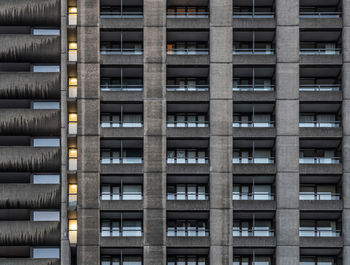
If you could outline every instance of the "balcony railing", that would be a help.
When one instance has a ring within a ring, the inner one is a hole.
[[[105,192],[101,192],[101,200],[142,200],[142,193],[140,192],[125,192],[119,193]]]
[[[300,12],[300,18],[340,18],[341,16],[341,12],[338,12],[330,11],[328,12]]]
[[[208,91],[208,85],[167,85],[167,91]]]
[[[141,157],[122,157],[118,158],[112,157],[102,157],[101,160],[101,164],[142,164],[143,162],[143,158]]]
[[[300,85],[299,90],[300,91],[340,91],[341,85],[339,84],[311,84],[309,85]]]
[[[203,127],[208,127],[208,122],[200,122],[196,121],[192,122],[185,121],[183,122],[167,122],[167,127],[173,128],[171,127],[186,128]]]
[[[209,12],[194,12],[188,11],[186,12],[167,12],[167,17],[170,18],[208,18]]]
[[[302,164],[339,164],[340,162],[340,157],[302,157],[304,158],[299,158],[299,163]]]
[[[274,49],[270,48],[261,48],[263,49],[255,48],[250,48],[246,49],[242,48],[234,48],[232,54],[235,55],[269,55],[273,55],[274,53]]]
[[[176,193],[168,193],[167,196],[167,200],[208,200],[209,196],[209,194],[208,193],[200,192],[178,192]]]
[[[234,91],[274,91],[274,86],[272,85],[268,86],[262,85],[258,85],[254,84],[256,85],[236,85],[231,89]]]
[[[321,122],[318,121],[315,121],[311,122],[299,122],[299,127],[306,127],[311,128],[309,127],[315,128],[313,127],[320,128],[339,128],[341,123],[340,121]]]
[[[299,54],[302,55],[337,55],[341,54],[341,49],[339,48],[330,49],[324,48],[300,48],[300,50]]]
[[[255,192],[251,193],[245,192],[233,192],[232,199],[235,200],[274,200],[274,194],[273,194],[269,192]]]
[[[234,123],[233,121],[232,127],[245,128],[249,127],[250,128],[269,128],[274,127],[274,121],[262,122],[257,122],[251,121],[247,122],[239,121],[235,121]]]
[[[100,87],[101,91],[142,91],[143,89],[143,85],[101,85]]]
[[[339,193],[325,192],[300,192],[299,195],[299,200],[340,200],[340,195]]]
[[[208,55],[209,53],[209,49],[205,48],[187,48],[182,49],[167,49],[167,54],[170,55]]]
[[[169,158],[168,156],[167,161],[167,163],[170,164],[207,164],[209,160],[208,159],[207,157],[199,157],[187,158],[189,157],[183,158],[179,158],[173,157],[175,158]]]
[[[142,18],[143,16],[143,12],[100,12],[100,17],[103,18],[121,18],[125,17],[126,18]]]
[[[274,231],[267,227],[255,227],[251,229],[240,228],[238,227],[233,227],[233,236],[236,237],[273,237],[274,235]]]
[[[102,227],[101,230],[101,236],[104,237],[138,237],[142,236],[143,232],[141,227],[127,228],[112,227]]]
[[[232,159],[232,163],[235,164],[274,164],[275,160],[274,157],[265,157],[261,158],[249,157],[235,157]]]
[[[174,227],[172,228],[168,227],[167,232],[167,236],[172,237],[199,237],[208,236],[209,234],[209,230],[208,230],[203,227]]]
[[[122,55],[142,55],[143,53],[143,49],[135,49],[129,48],[131,49],[123,48],[124,49],[118,48],[101,48],[100,53],[100,54],[105,55],[119,54]]]
[[[258,12],[254,11],[256,12],[233,12],[233,18],[273,18],[275,17],[275,13],[273,12]]]
[[[334,230],[333,228],[329,227],[318,228],[310,227],[300,227],[299,230],[299,236],[302,237],[340,237],[341,233],[341,231],[339,230]]]
[[[119,127],[128,128],[138,128],[143,127],[143,123],[141,122],[129,122],[125,121],[123,122],[119,122],[109,121],[111,122],[102,121],[101,123],[101,127],[104,128],[121,128]]]

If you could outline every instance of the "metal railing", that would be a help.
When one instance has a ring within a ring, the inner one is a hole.
[[[125,121],[119,122],[109,121],[111,122],[101,121],[101,127],[104,128],[123,128],[138,128],[143,127],[143,122],[129,122]]]
[[[340,200],[340,195],[339,193],[325,192],[299,192],[299,200]]]
[[[235,164],[274,164],[275,160],[274,157],[259,158],[251,157],[235,157],[232,159],[232,163]]]
[[[143,89],[143,85],[100,85],[101,92],[102,91],[142,91]]]
[[[339,84],[311,84],[309,85],[300,85],[299,90],[300,91],[340,91],[341,85]]]
[[[167,49],[167,54],[170,55],[208,55],[209,53],[209,49],[207,48],[186,48],[182,49]]]
[[[170,18],[208,18],[209,14],[209,12],[194,12],[189,11],[185,12],[167,12],[167,17]]]
[[[334,48],[330,49],[324,48],[300,48],[299,54],[302,55],[337,55],[341,54],[341,48]]]
[[[187,158],[189,157],[181,158],[176,158],[178,157],[170,158],[168,156],[167,160],[167,164],[207,164],[209,161],[207,157],[199,157]]]
[[[142,164],[143,162],[143,158],[141,157],[122,157],[118,158],[108,157],[102,157],[100,161],[102,165],[103,164]]]
[[[260,122],[250,121],[246,122],[242,121],[235,121],[234,123],[233,121],[232,127],[245,128],[269,128],[274,127],[274,121]]]
[[[251,193],[245,192],[233,192],[232,195],[232,199],[235,200],[274,200],[274,194],[269,192],[255,192]]]
[[[167,196],[167,200],[208,200],[209,196],[209,194],[208,193],[194,192],[178,192],[176,193],[168,193]]]
[[[191,122],[187,121],[179,122],[175,121],[177,122],[167,122],[167,127],[173,128],[172,127],[183,128],[187,128],[204,127],[208,127],[208,122],[201,122],[197,121]]]
[[[198,237],[208,236],[209,234],[209,230],[204,228],[190,227],[177,227],[169,228],[168,226],[167,231],[167,236],[172,237],[189,237],[193,236]]]
[[[339,128],[341,123],[340,121],[333,121],[325,122],[313,121],[311,122],[299,122],[299,127],[314,128],[314,127],[319,128]]]
[[[239,12],[233,12],[233,18],[273,18],[275,17],[275,13],[273,12],[258,12],[260,11],[251,12],[253,11],[249,12],[241,12],[237,11]]]
[[[316,227],[317,228],[311,227],[299,227],[299,236],[302,237],[340,237],[341,233],[341,231],[339,230],[334,230],[333,228],[329,227],[320,228]]]
[[[100,54],[104,55],[103,54],[111,55],[112,54],[129,55],[142,55],[143,53],[143,49],[129,48],[122,48],[124,49],[118,48],[101,48],[100,53]]]
[[[101,236],[104,237],[139,237],[143,235],[143,232],[141,227],[129,228],[110,227],[102,227],[101,230]]]
[[[119,193],[107,192],[101,192],[101,200],[142,200],[143,197],[141,192],[123,192]]]
[[[142,18],[143,16],[143,12],[112,12],[108,12],[104,11],[106,12],[100,12],[100,17],[103,18],[124,18],[122,17],[131,18]]]
[[[234,91],[274,91],[274,86],[272,85],[268,86],[262,85],[252,84],[254,85],[237,85],[231,89]]]
[[[207,85],[167,85],[167,91],[208,91],[209,86]]]
[[[300,12],[300,18],[340,18],[341,16],[341,12],[333,11],[329,11],[327,12]]]
[[[274,53],[274,49],[270,48],[250,48],[234,48],[232,52],[233,55],[237,55],[235,54],[242,55],[273,55]]]
[[[272,237],[275,235],[274,230],[267,228],[265,228],[255,227],[251,229],[247,229],[238,227],[233,227],[233,236],[236,237]]]
[[[340,162],[340,157],[302,157],[304,158],[299,158],[299,163],[302,164],[339,164]]]

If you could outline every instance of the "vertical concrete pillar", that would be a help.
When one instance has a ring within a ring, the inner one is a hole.
[[[228,0],[210,0],[210,7],[210,97],[210,152],[209,156],[210,172],[210,264],[221,265],[231,265],[233,257],[232,242],[232,225],[233,221],[232,204],[232,118],[232,73],[233,69],[232,64],[232,1]]]
[[[343,250],[343,264],[350,264],[350,126],[349,122],[350,116],[350,38],[350,1],[346,0],[343,0],[343,36],[342,40],[343,52],[342,86],[343,95],[342,110],[343,141],[342,144],[342,157],[343,171],[342,182],[343,210],[343,216],[342,218],[344,243]]]
[[[143,214],[144,244],[144,264],[161,265],[166,264],[166,99],[165,95],[166,75],[166,64],[165,66],[166,55],[165,51],[166,45],[166,0],[144,0],[144,107],[144,202]]]
[[[60,246],[61,254],[61,265],[70,265],[70,248],[68,234],[67,200],[68,184],[67,177],[67,0],[62,0],[61,3],[61,103],[61,161],[61,202],[60,206],[61,216],[61,248]]]
[[[293,265],[299,264],[299,191],[299,86],[299,1],[281,0],[276,0],[276,19],[277,23],[276,30],[276,49],[277,53],[276,76],[276,166],[277,173],[276,178],[276,198],[277,202],[276,221],[276,237],[277,241],[276,256],[276,264]]]
[[[99,133],[100,123],[100,90],[99,43],[100,45],[99,22],[99,17],[100,1],[96,0],[78,0],[78,20],[77,35],[78,43],[78,64],[77,68],[78,74],[78,134],[77,138],[78,150],[78,171],[77,175],[78,183],[78,209],[77,207],[78,220],[77,264],[100,265],[99,241],[100,235],[99,185],[100,157],[100,142]]]

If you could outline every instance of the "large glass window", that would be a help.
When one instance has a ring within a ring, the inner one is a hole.
[[[36,147],[59,147],[60,145],[60,139],[58,138],[37,138],[33,139],[33,146]]]
[[[60,175],[56,174],[35,174],[32,176],[32,180],[33,184],[59,184],[60,182]]]
[[[60,258],[60,249],[58,248],[48,248],[38,247],[34,247],[33,250],[32,254],[33,258],[37,259],[44,258],[52,258],[56,259]]]
[[[32,104],[32,109],[60,109],[60,104],[59,102],[51,101],[34,101]]]
[[[60,212],[58,211],[34,211],[33,214],[33,221],[60,221]]]
[[[60,72],[60,65],[34,65],[33,68],[33,72]]]

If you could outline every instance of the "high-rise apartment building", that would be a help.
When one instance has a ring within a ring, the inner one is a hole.
[[[350,0],[31,0],[0,0],[0,265],[350,265]]]

